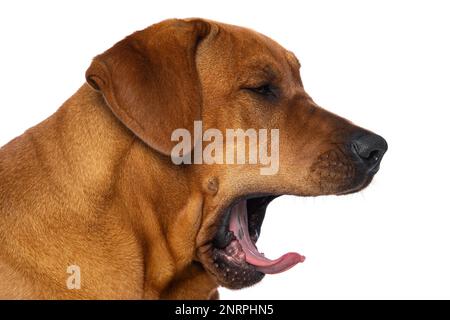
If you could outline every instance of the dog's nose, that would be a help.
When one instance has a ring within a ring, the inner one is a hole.
[[[365,132],[355,137],[352,141],[352,149],[356,156],[361,159],[365,166],[366,166],[369,173],[375,173],[378,171],[381,160],[388,148],[386,140],[382,137],[378,135],[371,133]]]

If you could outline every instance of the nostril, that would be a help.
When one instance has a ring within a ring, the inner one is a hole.
[[[374,150],[373,152],[372,150],[367,158],[367,161],[374,162],[378,162],[380,158],[381,152],[378,150]]]
[[[352,140],[352,148],[354,153],[368,166],[369,170],[377,167],[387,149],[387,143],[382,137],[375,134],[369,133],[365,133],[367,134],[360,135]]]

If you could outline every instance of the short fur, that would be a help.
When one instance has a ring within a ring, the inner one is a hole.
[[[26,299],[136,299],[181,298],[200,299],[217,298],[217,288],[221,283],[210,263],[211,241],[220,212],[229,201],[244,192],[270,192],[303,195],[336,194],[359,188],[368,182],[356,179],[349,160],[341,153],[331,161],[330,152],[352,132],[360,129],[349,122],[318,107],[304,91],[298,70],[300,66],[294,55],[263,35],[247,29],[200,19],[165,21],[133,34],[95,58],[86,73],[87,82],[50,117],[0,149],[0,297]],[[257,165],[174,165],[168,155],[174,142],[170,141],[170,133],[177,128],[192,128],[194,120],[203,119],[204,128],[280,128],[280,171],[275,176],[261,176]],[[276,101],[266,101],[245,89],[265,82],[268,74],[283,93]],[[82,284],[80,290],[68,290],[66,267],[73,264],[80,266]]]

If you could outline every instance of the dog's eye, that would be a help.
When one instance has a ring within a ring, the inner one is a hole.
[[[251,91],[260,95],[268,97],[276,97],[276,90],[273,86],[269,84],[266,84],[264,85],[252,88],[247,88]]]

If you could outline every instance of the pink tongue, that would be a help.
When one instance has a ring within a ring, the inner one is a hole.
[[[296,264],[305,260],[305,257],[297,253],[288,253],[275,260],[271,260],[265,257],[258,251],[250,237],[248,229],[247,210],[246,200],[242,200],[232,208],[230,220],[230,229],[235,234],[245,253],[247,263],[255,266],[258,271],[267,274],[273,274],[280,273],[289,269],[296,265]]]

